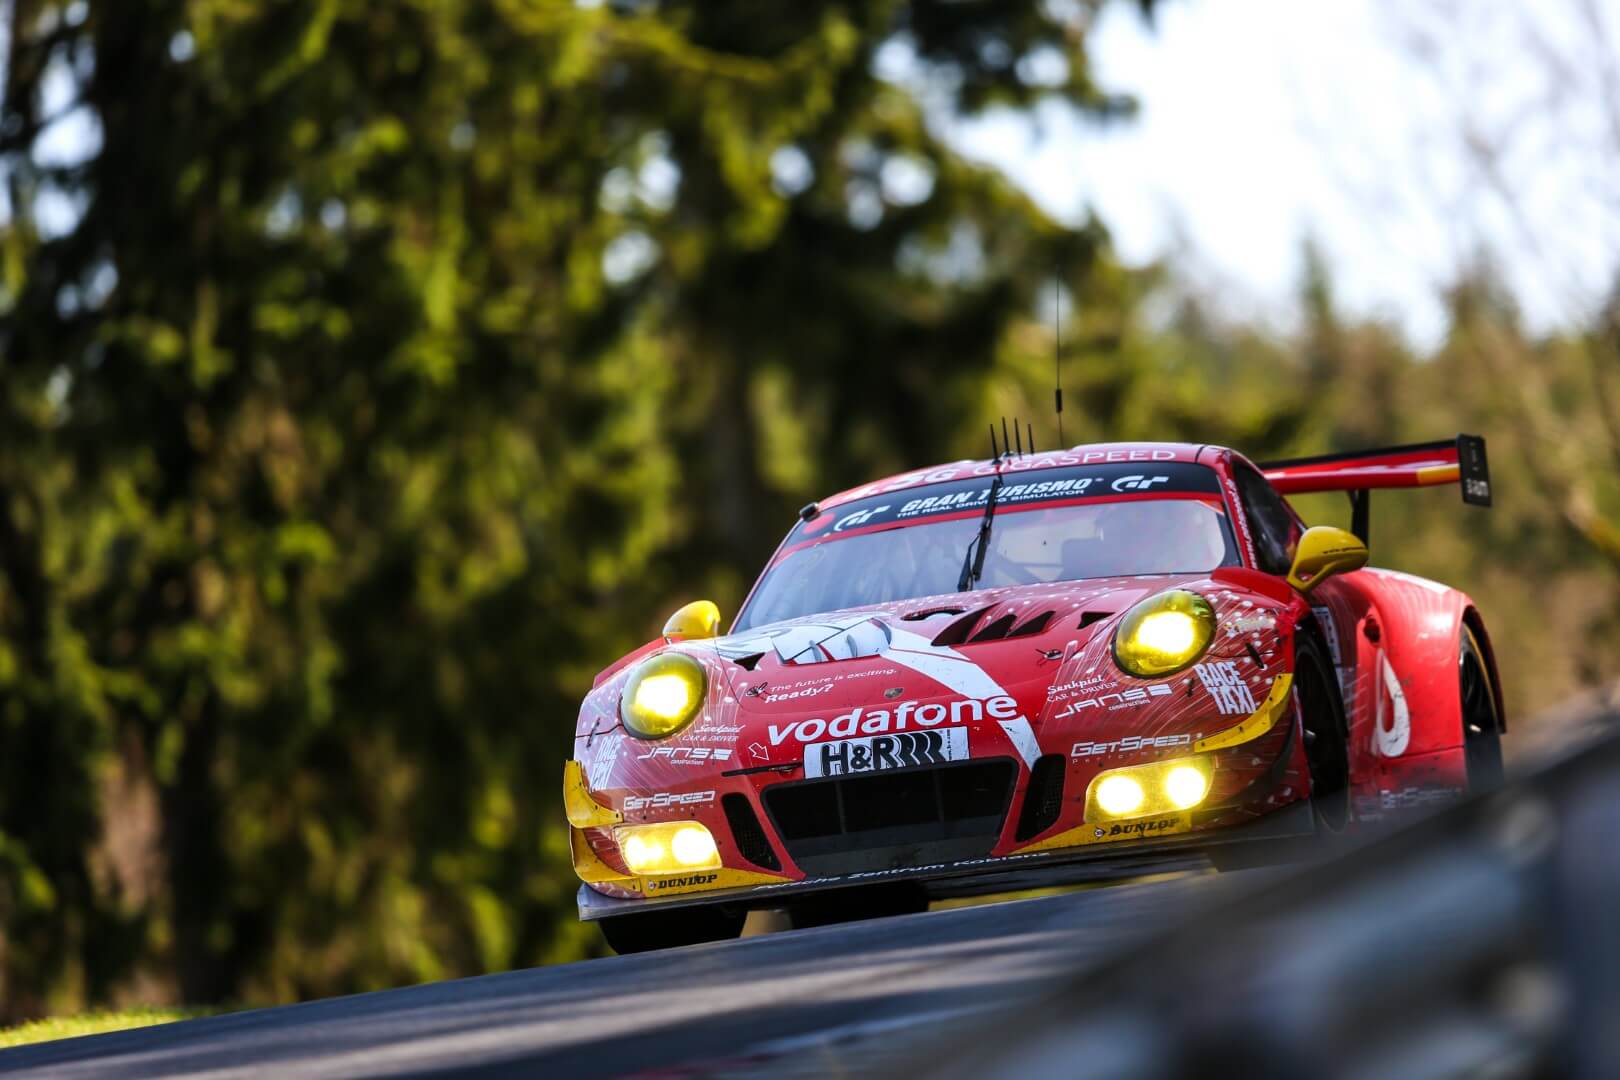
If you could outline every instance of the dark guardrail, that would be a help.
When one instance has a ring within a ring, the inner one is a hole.
[[[1025,1007],[928,1054],[916,1074],[964,1077],[1184,1076],[1301,1077],[1620,1077],[1620,733],[1620,714],[1605,718],[1594,741],[1516,777],[1502,790],[1464,803],[1328,861],[1311,864],[1217,906],[1076,980],[1033,1008]]]

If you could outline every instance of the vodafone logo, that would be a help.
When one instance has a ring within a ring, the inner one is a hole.
[[[781,725],[769,724],[768,735],[772,746],[780,745],[791,739],[807,744],[824,737],[847,738],[858,735],[874,735],[949,724],[970,724],[980,721],[987,715],[998,720],[1016,718],[1019,714],[1017,702],[1011,696],[999,695],[982,700],[969,698],[923,704],[913,701],[900,702],[894,709],[858,707],[830,719],[812,718]]]

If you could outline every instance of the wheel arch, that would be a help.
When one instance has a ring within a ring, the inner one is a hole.
[[[1304,634],[1310,638],[1328,667],[1328,681],[1332,694],[1339,700],[1339,716],[1342,734],[1348,740],[1350,723],[1349,711],[1337,680],[1333,662],[1335,652],[1328,641],[1327,632],[1321,625],[1315,610],[1308,605],[1295,624],[1294,631],[1295,635]]]
[[[1507,712],[1493,646],[1482,616],[1471,601],[1466,604],[1461,621],[1473,634],[1484,659],[1492,693],[1495,700],[1499,732],[1507,732]]]

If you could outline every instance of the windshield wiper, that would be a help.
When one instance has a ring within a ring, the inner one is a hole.
[[[958,585],[958,592],[971,591],[975,583],[981,579],[999,493],[1003,482],[1001,474],[996,473],[988,492],[986,508],[975,539],[971,541],[966,551]]]

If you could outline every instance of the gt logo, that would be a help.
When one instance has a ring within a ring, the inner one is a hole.
[[[856,527],[863,524],[874,516],[890,509],[889,505],[884,505],[854,512],[839,519],[835,524],[832,531],[839,532],[847,528]]]
[[[1144,491],[1157,483],[1168,483],[1170,477],[1164,476],[1147,477],[1142,475],[1129,475],[1114,480],[1110,486],[1114,492],[1135,491]]]

